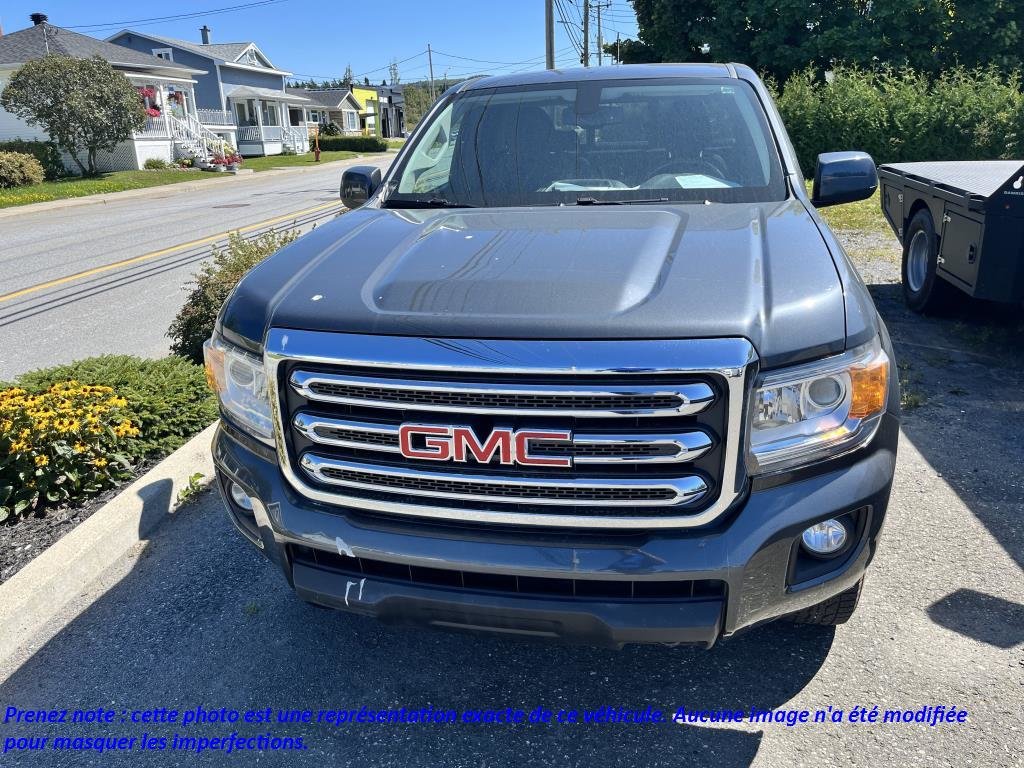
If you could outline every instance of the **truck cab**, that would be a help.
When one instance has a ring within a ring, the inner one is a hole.
[[[212,449],[228,514],[244,536],[275,564],[302,600],[404,624],[554,638],[611,646],[635,642],[711,644],[740,630],[780,616],[818,624],[842,623],[852,614],[885,516],[895,463],[899,402],[892,346],[866,288],[815,207],[866,198],[878,187],[873,162],[857,152],[820,157],[811,197],[771,97],[753,72],[740,64],[622,66],[480,78],[451,88],[430,110],[386,173],[362,167],[346,171],[340,190],[351,211],[272,255],[242,279],[221,312],[206,358],[223,415]]]

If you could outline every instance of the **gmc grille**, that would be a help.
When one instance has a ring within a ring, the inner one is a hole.
[[[679,527],[705,524],[726,510],[742,487],[738,439],[747,385],[757,364],[749,343],[739,339],[650,342],[525,342],[424,339],[274,330],[268,336],[267,361],[279,426],[279,451],[283,471],[296,489],[313,499],[348,508],[443,519],[510,524],[602,528]],[[570,457],[570,466],[509,465],[499,462],[497,451],[487,463],[411,459],[401,454],[398,428],[405,424],[467,427],[483,441],[494,429],[568,431],[569,440],[538,439],[530,455]]]

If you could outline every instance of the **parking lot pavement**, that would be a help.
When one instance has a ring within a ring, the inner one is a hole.
[[[721,642],[711,651],[636,646],[617,652],[502,638],[384,627],[369,620],[307,607],[294,598],[279,575],[236,533],[209,492],[160,530],[143,551],[118,563],[40,638],[27,638],[23,655],[0,668],[0,702],[6,706],[131,709],[173,707],[302,709],[384,707],[589,709],[604,705],[689,710],[870,708],[915,710],[929,704],[968,709],[965,725],[882,724],[730,725],[296,725],[271,728],[278,735],[303,736],[305,752],[264,752],[260,765],[631,766],[1020,766],[1024,745],[1021,703],[1024,698],[1024,371],[1014,321],[973,305],[950,319],[923,319],[903,309],[891,263],[873,271],[861,265],[896,344],[907,407],[889,516],[858,614],[838,630],[773,623]],[[94,756],[49,751],[5,754],[4,765],[251,765],[246,755],[137,752]],[[58,727],[0,723],[0,737],[69,734]],[[129,735],[172,733],[172,727],[124,727]],[[232,730],[210,725],[192,735],[225,736]],[[82,736],[116,732],[90,725]],[[259,726],[238,725],[239,732],[260,733]]]

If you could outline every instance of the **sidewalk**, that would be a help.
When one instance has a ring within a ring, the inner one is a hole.
[[[212,178],[199,181],[169,184],[130,190],[28,204],[0,209],[0,219],[40,212],[59,210],[87,205],[116,202],[122,200],[151,196],[158,197],[181,194],[225,184],[242,183],[249,180],[284,174],[297,174],[313,172],[327,167],[351,165],[367,160],[383,157],[394,152],[361,155],[349,159],[326,162],[310,167],[297,167],[277,168],[256,173],[237,175],[226,174],[223,178]]]

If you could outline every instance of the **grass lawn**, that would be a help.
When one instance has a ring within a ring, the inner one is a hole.
[[[40,185],[0,189],[0,208],[107,193],[213,178],[218,175],[193,170],[166,169],[168,170],[141,170],[114,172],[90,178],[73,177],[56,181],[45,182]]]
[[[292,167],[310,167],[316,165],[313,152],[299,155],[281,155],[247,158],[243,162],[242,169],[251,169],[258,172],[275,168]],[[322,151],[320,159],[320,164],[333,161],[350,159],[357,157],[359,153],[348,151]]]
[[[833,230],[859,230],[878,233],[890,233],[891,231],[881,212],[879,194],[877,191],[871,198],[857,202],[831,206],[820,209],[820,213]],[[811,194],[811,186],[808,182],[808,194]]]
[[[406,138],[396,138],[394,139],[387,139],[385,140],[389,149],[400,149],[406,142]]]

